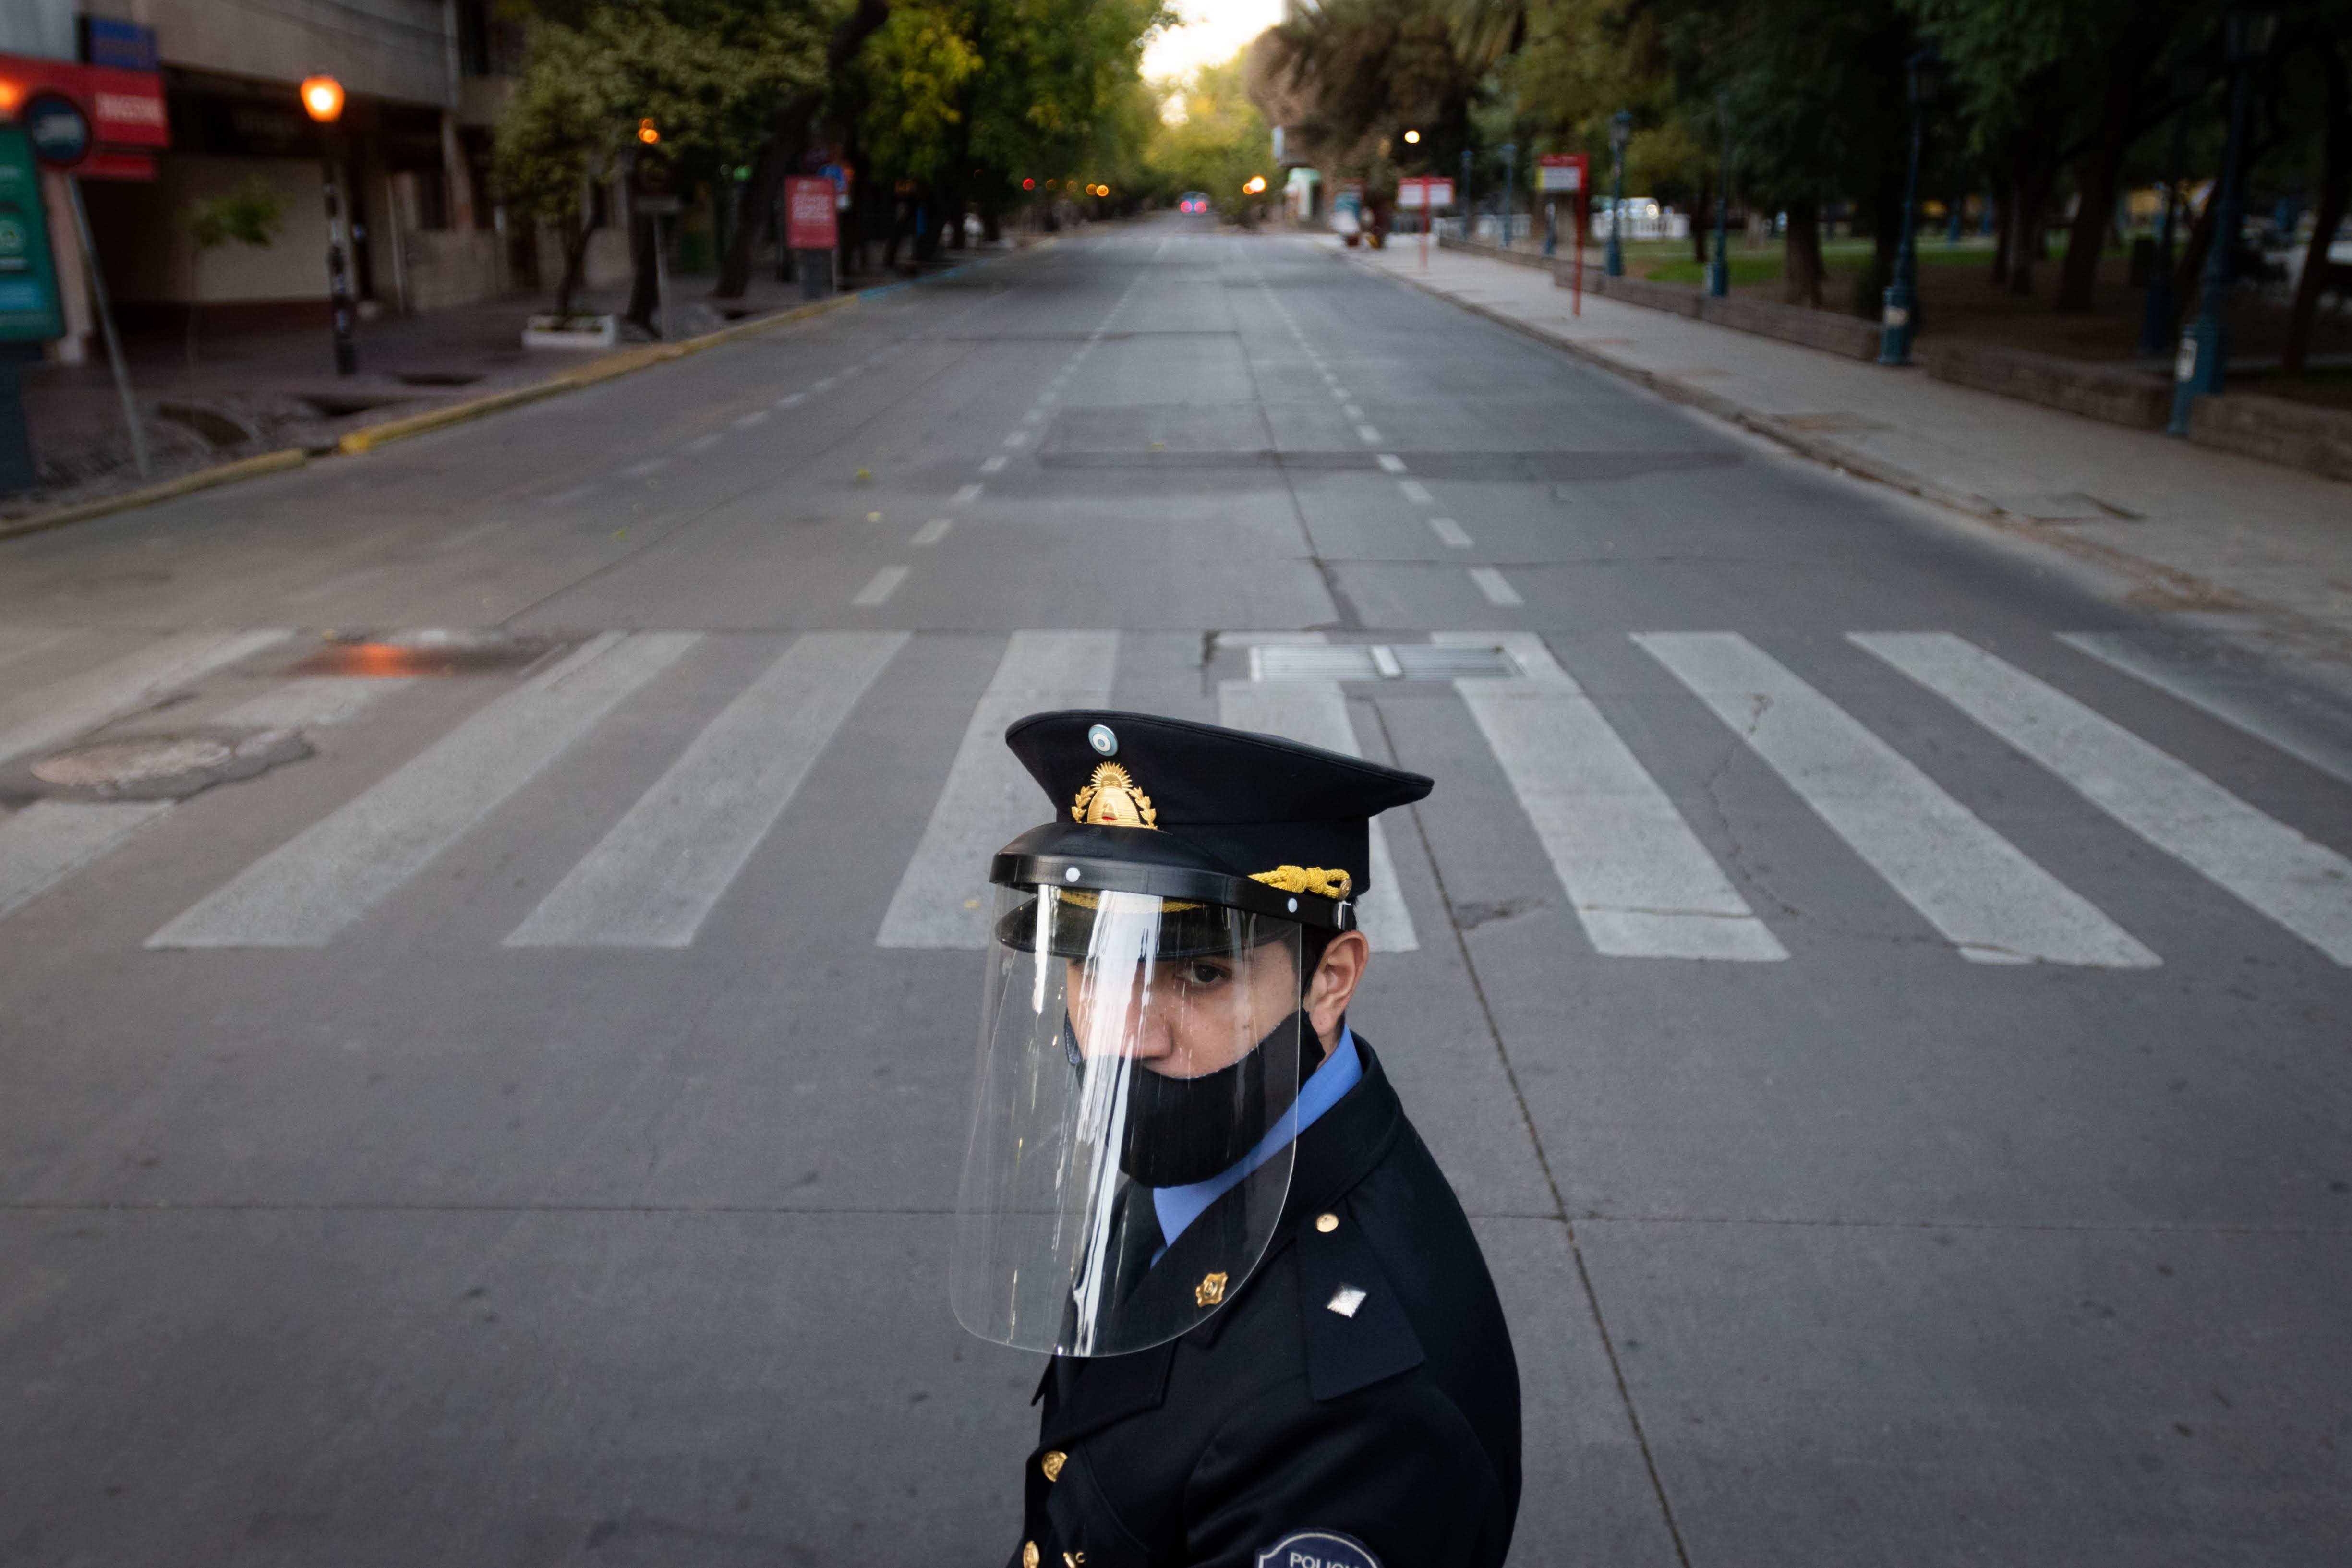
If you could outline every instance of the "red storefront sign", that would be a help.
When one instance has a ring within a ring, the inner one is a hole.
[[[71,99],[89,119],[96,148],[74,172],[80,179],[152,179],[154,175],[153,153],[170,147],[168,121],[161,73],[0,54],[0,117],[14,118],[26,100],[39,93],[56,93]]]
[[[785,203],[788,248],[799,250],[832,249],[839,242],[835,205],[836,190],[833,180],[820,176],[790,176],[786,179]]]

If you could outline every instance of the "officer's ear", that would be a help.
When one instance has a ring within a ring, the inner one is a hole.
[[[1302,1007],[1322,1044],[1326,1056],[1337,1045],[1343,1016],[1361,979],[1369,958],[1369,943],[1361,932],[1351,930],[1336,934],[1327,944],[1305,987]]]

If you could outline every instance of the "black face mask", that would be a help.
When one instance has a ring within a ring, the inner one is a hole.
[[[1150,1187],[1181,1186],[1214,1177],[1244,1156],[1296,1097],[1296,1083],[1272,1090],[1280,1100],[1272,1100],[1266,1080],[1267,1047],[1293,1031],[1298,1056],[1297,1081],[1301,1083],[1320,1058],[1320,1042],[1302,1011],[1277,1026],[1244,1058],[1225,1068],[1192,1079],[1169,1078],[1139,1064],[1129,1076],[1119,1169],[1134,1180]],[[1066,1037],[1066,1048],[1075,1048],[1075,1038]]]

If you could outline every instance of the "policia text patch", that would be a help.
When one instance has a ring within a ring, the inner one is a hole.
[[[1368,1548],[1351,1537],[1330,1531],[1310,1530],[1292,1533],[1258,1554],[1257,1568],[1382,1568],[1379,1561]]]

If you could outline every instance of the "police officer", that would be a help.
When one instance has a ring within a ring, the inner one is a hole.
[[[1509,1334],[1480,1250],[1457,1201],[1347,1011],[1370,960],[1355,913],[1369,876],[1369,818],[1426,795],[1430,779],[1274,738],[1139,713],[1065,710],[1015,722],[1006,741],[1051,800],[1057,819],[1021,836],[994,858],[994,942],[950,1280],[958,1318],[982,1338],[1048,1352],[1039,1445],[1024,1464],[1024,1527],[1008,1568],[1472,1568],[1505,1560],[1520,1492],[1519,1399]]]

